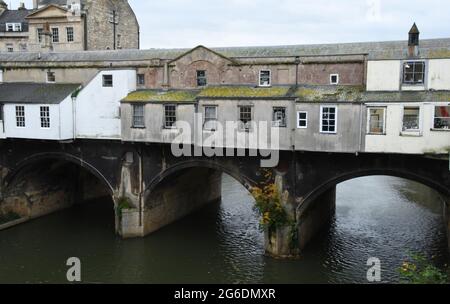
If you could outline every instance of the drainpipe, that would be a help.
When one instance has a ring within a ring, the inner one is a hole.
[[[295,59],[296,69],[296,86],[298,86],[299,82],[299,74],[298,76],[299,71],[300,57],[297,56]]]

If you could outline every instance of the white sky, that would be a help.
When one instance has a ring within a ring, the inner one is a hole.
[[[209,47],[230,46],[273,45],[372,41],[395,40],[406,40],[408,32],[413,22],[417,22],[422,38],[437,38],[450,37],[450,0],[279,0],[129,0],[138,18],[141,28],[141,48],[152,48],[194,47],[201,44]],[[14,8],[21,2],[25,2],[27,7],[31,7],[32,0],[4,0]]]

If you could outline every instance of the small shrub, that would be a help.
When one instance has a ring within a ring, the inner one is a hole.
[[[448,283],[448,275],[443,271],[438,268],[431,263],[423,256],[419,254],[412,254],[411,259],[404,262],[398,271],[399,271],[401,278],[401,283],[412,284],[444,284]]]

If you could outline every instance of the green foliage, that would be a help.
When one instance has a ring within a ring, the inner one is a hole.
[[[133,209],[134,208],[129,199],[130,198],[124,197],[120,197],[118,200],[116,210],[117,214],[121,219],[122,215],[122,211],[125,210]]]
[[[0,225],[3,224],[17,220],[21,218],[20,215],[17,214],[13,212],[8,212],[8,213],[1,215],[0,216]]]
[[[196,96],[199,91],[176,90],[168,91],[146,90],[139,90],[129,94],[126,98],[123,99],[124,102],[191,102],[195,101]]]
[[[400,274],[402,283],[411,284],[444,284],[448,283],[448,275],[443,271],[436,267],[423,256],[419,254],[411,254],[411,259],[404,262],[398,270]]]
[[[260,224],[260,228],[263,230],[273,231],[275,229],[279,227],[285,226],[289,224],[288,216],[286,212],[281,203],[281,195],[276,184],[272,181],[270,173],[266,173],[266,177],[269,178],[267,182],[263,183],[257,187],[253,187],[251,191],[255,199],[255,204],[254,209],[259,213],[261,217]]]

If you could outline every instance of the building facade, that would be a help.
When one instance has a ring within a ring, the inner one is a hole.
[[[66,51],[101,50],[128,49],[139,49],[139,25],[135,15],[127,0],[34,0],[32,9],[26,9],[22,3],[18,10],[9,10],[4,2],[0,0],[0,51],[15,52],[32,51],[30,52],[49,51],[61,52]]]

